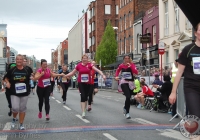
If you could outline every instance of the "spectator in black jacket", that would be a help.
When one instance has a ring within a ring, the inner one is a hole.
[[[163,76],[164,84],[163,82],[162,86],[157,85],[153,85],[155,89],[156,87],[158,92],[159,91],[161,93],[161,97],[159,99],[159,108],[157,109],[162,110],[166,110],[167,112],[166,108],[167,109],[163,102],[164,101],[168,101],[168,99],[171,93],[172,87],[171,79],[169,75],[168,74],[164,75]]]

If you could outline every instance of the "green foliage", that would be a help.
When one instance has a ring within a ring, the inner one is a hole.
[[[105,30],[100,43],[97,49],[95,59],[98,64],[101,59],[101,63],[103,67],[104,66],[115,62],[116,61],[117,51],[117,47],[116,34],[111,24],[110,19],[108,22]]]

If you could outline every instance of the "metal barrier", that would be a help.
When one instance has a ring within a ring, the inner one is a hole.
[[[184,92],[184,87],[183,89],[184,85],[183,87],[184,78],[182,77],[180,80],[177,91],[177,101],[176,99],[177,106],[176,108],[177,114],[170,119],[169,121],[171,121],[177,116],[179,116],[182,120],[183,118],[186,114],[186,106]],[[173,128],[173,129],[177,128],[179,126],[180,122]]]

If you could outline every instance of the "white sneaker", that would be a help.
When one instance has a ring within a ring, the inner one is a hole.
[[[82,115],[83,120],[85,118],[85,114],[87,113],[83,112]]]
[[[11,128],[14,129],[15,127],[16,118],[15,120],[13,117],[13,120],[11,124]]]
[[[128,112],[126,115],[126,119],[131,119],[130,114]]]
[[[25,127],[22,125],[20,125],[19,130],[25,130]]]
[[[66,104],[66,101],[63,101],[63,104]]]

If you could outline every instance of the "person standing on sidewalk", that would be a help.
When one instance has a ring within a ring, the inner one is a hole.
[[[72,78],[73,84],[73,88],[75,88],[76,84],[76,79],[77,81],[76,75],[73,75]]]
[[[67,94],[67,93],[69,86],[69,82],[70,80],[63,76],[61,78],[61,83],[60,84],[62,88],[63,92],[62,98],[63,100],[63,104],[66,104]],[[65,75],[69,73],[68,69],[66,65],[65,65],[61,68],[63,68],[62,73],[63,74]]]
[[[120,85],[123,92],[126,97],[125,104],[123,108],[124,114],[126,118],[126,119],[130,119],[131,118],[129,113],[130,107],[130,102],[131,96],[133,93],[133,89],[136,87],[132,87],[135,85],[130,85],[135,83],[133,83],[135,78],[134,77],[136,76],[133,76],[138,74],[138,72],[136,66],[132,63],[129,55],[125,55],[123,59],[125,61],[121,64],[120,64],[116,71],[115,78],[115,80],[119,80],[119,76],[118,78],[120,71],[122,74],[122,79],[120,81]]]
[[[50,109],[49,98],[51,91],[51,86],[50,79],[51,77],[64,76],[64,74],[56,74],[52,72],[51,71],[47,66],[47,61],[45,59],[41,59],[41,68],[38,69],[35,76],[34,80],[38,80],[37,91],[37,93],[39,101],[39,109],[38,118],[42,119],[42,111],[43,103],[45,102],[46,119],[48,121],[50,119],[49,114]]]
[[[13,129],[15,126],[16,118],[19,113],[19,121],[20,125],[19,129],[22,130],[24,130],[25,129],[23,125],[24,120],[25,116],[27,102],[28,100],[28,96],[30,93],[30,86],[29,82],[31,78],[32,79],[30,71],[28,71],[23,65],[24,56],[19,54],[16,57],[16,67],[13,68],[9,70],[5,78],[6,83],[6,87],[10,89],[11,98],[12,110],[13,116],[13,120],[11,126]]]
[[[74,75],[77,71],[78,73],[78,85],[80,93],[81,99],[81,106],[82,114],[82,118],[85,118],[85,116],[87,105],[88,96],[90,91],[91,85],[91,71],[92,69],[96,71],[103,76],[103,77],[105,81],[106,77],[103,73],[103,72],[98,69],[92,64],[88,61],[88,57],[86,54],[82,56],[82,62],[81,62],[77,65],[73,71],[66,75],[66,77],[70,77]]]

